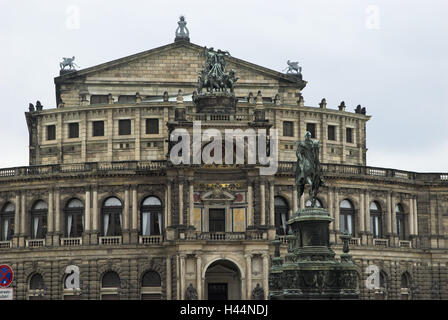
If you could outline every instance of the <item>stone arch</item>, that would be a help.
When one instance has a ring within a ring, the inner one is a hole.
[[[233,257],[226,256],[223,256],[219,257],[210,259],[207,263],[205,263],[201,273],[202,279],[205,279],[205,275],[208,269],[212,263],[222,260],[227,260],[233,263],[237,267],[239,272],[240,272],[241,279],[244,280],[245,278],[245,269],[240,266],[242,265],[235,260],[238,260],[233,258]]]
[[[244,269],[233,259],[219,257],[221,258],[212,259],[205,264],[203,272],[204,296],[205,299],[219,300],[226,299],[232,300],[237,299],[241,299],[246,295],[244,294],[245,286]]]
[[[166,283],[166,266],[166,262],[165,258],[150,259],[149,261],[147,261],[138,264],[138,273],[137,282],[138,294],[141,295],[141,285],[143,277],[147,271],[154,271],[158,273],[160,277],[161,281],[161,287],[162,291],[161,296],[162,299],[166,299],[166,294],[167,290]]]

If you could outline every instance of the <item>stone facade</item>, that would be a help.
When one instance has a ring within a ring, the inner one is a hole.
[[[233,299],[250,299],[258,283],[268,296],[268,277],[276,232],[284,243],[280,252],[286,254],[286,242],[282,227],[281,210],[287,210],[286,219],[305,205],[307,199],[298,200],[294,186],[295,142],[302,138],[309,123],[314,124],[315,138],[321,140],[321,159],[325,182],[318,199],[335,220],[330,226],[333,247],[337,254],[341,254],[340,224],[349,214],[352,228],[351,252],[359,274],[361,299],[448,299],[447,278],[448,175],[418,173],[366,166],[366,123],[371,117],[340,108],[330,109],[323,102],[319,107],[305,106],[301,91],[307,82],[231,57],[228,63],[240,78],[235,89],[238,100],[236,115],[219,117],[196,113],[192,99],[203,58],[197,56],[204,49],[184,40],[84,70],[67,73],[55,78],[57,108],[25,112],[30,134],[30,167],[0,169],[0,208],[14,204],[14,234],[0,244],[1,263],[8,263],[15,270],[15,299],[42,298],[53,299],[71,298],[96,299],[112,296],[122,299],[139,299],[146,295],[163,299],[183,299],[189,283],[197,290],[199,299],[213,298],[218,285],[226,284],[227,297]],[[234,128],[246,129],[254,125],[255,110],[264,110],[267,125],[279,130],[279,168],[274,176],[260,176],[258,165],[173,165],[166,159],[169,148],[169,125],[192,128],[176,121],[176,109],[185,109],[187,121],[202,120],[206,126],[221,129]],[[111,196],[120,200],[120,233],[110,236],[105,229],[105,203]],[[70,235],[69,202],[78,198],[82,204],[82,233],[75,237]],[[73,264],[80,268],[81,296],[64,288],[65,268]],[[148,197],[159,198],[158,217],[149,234],[142,229],[148,225],[144,203]],[[382,285],[378,291],[365,288],[366,267],[373,263],[381,269]],[[36,240],[35,205],[40,199],[46,203],[46,233]],[[146,271],[155,272],[160,278],[159,284],[144,286]],[[111,272],[119,275],[119,284],[114,287],[104,282],[104,275]],[[370,213],[379,215],[381,223],[375,235],[371,233]],[[223,211],[222,231],[213,231],[211,221]],[[45,285],[39,290],[30,285],[35,274],[41,274]],[[130,120],[129,133],[120,134],[120,120]],[[148,119],[157,119],[157,130],[147,130]],[[94,122],[103,122],[103,134],[95,134]],[[343,200],[348,200],[352,208],[340,208]],[[329,126],[334,126],[334,138],[329,136]],[[275,199],[283,199],[285,206],[278,206]],[[372,201],[379,209],[371,212]],[[397,219],[403,222],[397,233]],[[54,125],[54,138],[48,131]]]

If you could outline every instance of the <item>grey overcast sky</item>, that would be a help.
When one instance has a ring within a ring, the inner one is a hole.
[[[1,94],[0,117],[1,151],[0,168],[28,165],[28,133],[24,114],[30,102],[41,101],[45,108],[55,108],[54,77],[58,75],[59,63],[63,57],[76,56],[76,62],[82,69],[173,42],[179,15],[185,14],[192,43],[228,50],[235,57],[279,71],[285,68],[287,60],[299,61],[308,84],[303,93],[306,106],[316,106],[324,96],[329,108],[335,109],[343,99],[351,112],[360,103],[373,118],[367,124],[367,165],[423,172],[448,172],[448,93],[448,1],[442,0],[413,1],[409,0],[366,0],[224,1],[124,1],[32,0],[24,1],[0,0],[0,90]]]

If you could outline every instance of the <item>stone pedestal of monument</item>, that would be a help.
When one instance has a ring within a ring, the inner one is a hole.
[[[291,231],[288,237],[288,252],[285,257],[285,262],[280,257],[279,252],[276,248],[276,255],[273,259],[269,279],[270,294],[268,298],[275,300],[333,299],[359,299],[357,271],[348,250],[348,241],[351,236],[340,236],[344,243],[344,252],[341,256],[341,261],[335,260],[335,254],[329,244],[329,223],[333,220],[326,209],[318,208],[306,208],[297,210],[295,215],[288,221]],[[280,244],[275,242],[276,247]]]

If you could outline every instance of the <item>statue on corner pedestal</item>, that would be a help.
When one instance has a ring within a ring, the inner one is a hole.
[[[186,290],[185,295],[185,300],[198,300],[198,295],[197,290],[193,287],[191,283],[190,283]]]
[[[321,168],[319,158],[319,141],[315,141],[311,140],[311,134],[308,130],[305,134],[305,140],[298,143],[296,153],[297,157],[296,172],[296,179],[295,181],[298,193],[299,202],[300,204],[300,199],[304,192],[306,183],[310,186],[309,194],[312,208],[316,206],[316,198],[318,193],[319,187],[323,185],[323,180],[321,176]]]

